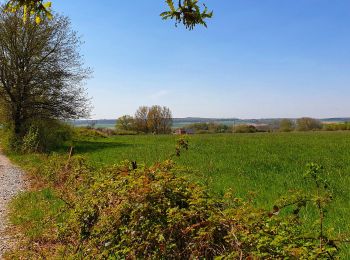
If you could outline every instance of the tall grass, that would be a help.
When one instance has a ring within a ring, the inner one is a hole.
[[[269,209],[274,205],[274,201],[289,192],[296,190],[308,190],[309,186],[303,178],[306,164],[310,162],[314,162],[324,166],[326,175],[334,195],[334,200],[328,210],[325,224],[326,228],[334,228],[334,233],[350,232],[350,132],[314,132],[306,133],[294,132],[292,133],[273,133],[194,135],[188,137],[190,146],[189,150],[176,160],[177,165],[183,169],[185,174],[207,186],[214,193],[221,194],[230,189],[234,192],[235,196],[246,197],[253,195],[257,206]],[[144,135],[146,136],[118,136],[106,138],[86,138],[75,143],[75,153],[86,156],[89,162],[97,166],[111,165],[126,159],[150,165],[157,161],[162,161],[172,154],[178,137],[169,135],[159,136]],[[32,165],[37,167],[39,163],[46,163],[37,156],[33,155],[12,155],[13,159],[26,166]],[[305,220],[314,219],[317,213],[308,209],[304,215]],[[344,247],[346,256],[350,257],[350,248]],[[313,228],[310,223],[309,229]]]
[[[329,211],[329,227],[335,227],[336,231],[343,232],[350,232],[350,132],[311,132],[309,133],[278,133],[197,135],[189,136],[190,144],[190,150],[177,160],[177,164],[187,169],[187,173],[192,178],[208,185],[213,193],[222,193],[230,188],[238,196],[246,197],[254,194],[257,206],[268,208],[272,206],[275,200],[289,191],[296,190],[307,190],[308,186],[303,178],[306,163],[314,162],[324,166],[332,190],[334,194],[334,201]],[[125,159],[147,164],[166,159],[173,151],[177,136],[119,136],[116,137],[77,142],[76,152],[87,156],[91,162],[97,165],[103,165],[112,164]]]

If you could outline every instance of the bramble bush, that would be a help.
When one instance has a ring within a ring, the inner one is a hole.
[[[246,201],[228,193],[223,197],[214,197],[203,187],[177,174],[177,167],[171,159],[150,167],[127,161],[112,167],[97,169],[92,168],[82,157],[73,157],[64,160],[59,156],[53,156],[47,166],[41,169],[41,174],[56,192],[56,196],[66,204],[60,211],[65,220],[54,224],[58,227],[50,230],[52,237],[52,230],[56,230],[53,240],[48,242],[49,246],[33,247],[33,242],[29,248],[30,255],[35,254],[39,257],[77,259],[215,259],[259,259],[328,259],[336,256],[339,252],[334,242],[328,238],[324,231],[312,237],[303,231],[301,219],[297,216],[307,204],[315,205],[321,212],[330,200],[329,192],[319,192],[326,187],[321,186],[320,168],[314,164],[309,166],[308,175],[317,187],[316,195],[289,196],[283,199],[269,212],[256,208],[250,200]],[[179,142],[175,155],[179,155],[179,150],[188,148],[188,143],[184,140]],[[291,214],[289,209],[283,214],[279,214],[282,210],[295,207]]]

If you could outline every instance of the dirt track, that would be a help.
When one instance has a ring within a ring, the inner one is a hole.
[[[8,233],[9,226],[7,212],[7,206],[11,199],[23,189],[23,173],[20,169],[16,167],[2,154],[0,149],[0,259],[2,259],[3,253],[12,247],[15,241],[15,239],[10,235]]]

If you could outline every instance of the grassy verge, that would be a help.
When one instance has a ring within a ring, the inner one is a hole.
[[[41,190],[24,192],[17,197],[11,204],[11,221],[14,225],[23,227],[22,230],[28,239],[33,240],[44,240],[50,238],[50,234],[54,233],[55,226],[52,223],[60,223],[65,219],[61,218],[57,218],[59,211],[65,204],[57,197],[52,189],[46,188]]]

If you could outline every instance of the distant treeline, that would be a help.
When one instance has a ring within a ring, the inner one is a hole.
[[[323,121],[309,117],[305,117],[297,119],[280,119],[266,120],[265,123],[243,123],[239,121],[232,124],[227,124],[227,119],[216,122],[212,121],[206,122],[198,122],[187,124],[183,124],[181,127],[177,126],[173,126],[173,121],[170,110],[166,107],[154,106],[150,107],[142,106],[136,112],[134,116],[125,115],[114,121],[114,129],[106,127],[100,127],[95,124],[96,121],[81,121],[81,126],[89,122],[88,128],[92,128],[103,134],[108,136],[113,135],[157,134],[168,134],[172,133],[181,134],[204,134],[227,133],[245,133],[268,132],[282,132],[305,131],[341,131],[350,130],[350,122],[339,122]],[[109,120],[98,121],[102,125]]]
[[[209,118],[191,117],[186,118],[172,118],[173,127],[182,126],[197,123],[215,123],[224,124],[230,126],[242,124],[253,125],[275,125],[279,123],[283,118],[277,118],[255,119],[249,119],[227,118]],[[71,121],[70,123],[77,126],[102,125],[115,126],[117,119],[99,119],[95,120],[79,120]],[[324,123],[343,123],[350,122],[350,118],[325,118],[318,120]],[[289,118],[288,120],[295,122],[298,118]]]
[[[220,122],[199,123],[195,123],[187,125],[181,128],[186,132],[198,134],[211,133],[245,133],[268,132],[281,132],[304,131],[316,131],[318,130],[333,131],[350,130],[350,122],[334,123],[326,123],[321,121],[317,119],[306,117],[295,119],[296,120],[288,119],[283,119],[271,121],[269,124],[239,124],[231,126],[219,123]]]

